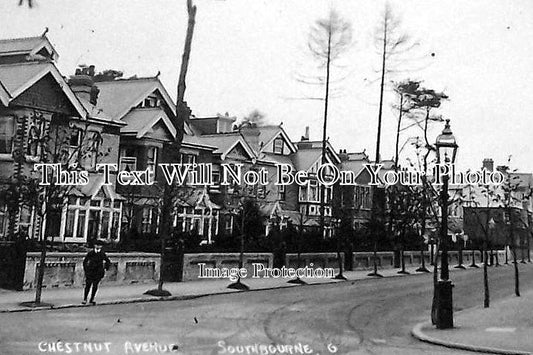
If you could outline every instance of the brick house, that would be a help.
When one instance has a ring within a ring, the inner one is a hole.
[[[0,165],[1,177],[4,187],[9,183],[18,164],[14,157],[15,147],[24,154],[20,169],[21,175],[38,177],[33,165],[42,161],[45,153],[48,158],[50,145],[55,144],[54,149],[67,151],[71,161],[61,161],[64,165],[74,163],[77,168],[87,169],[90,173],[89,179],[92,183],[79,189],[73,188],[58,215],[48,216],[46,221],[41,220],[35,206],[30,207],[23,204],[20,209],[10,216],[4,199],[0,199],[0,239],[6,239],[9,230],[11,235],[24,234],[34,238],[40,238],[46,229],[47,235],[55,241],[82,242],[87,240],[91,227],[100,226],[106,222],[107,229],[99,227],[99,234],[111,236],[113,232],[113,215],[107,221],[102,221],[103,214],[94,214],[96,201],[110,213],[120,214],[120,203],[113,187],[106,186],[103,190],[102,185],[93,181],[96,164],[113,158],[113,149],[108,155],[98,154],[99,151],[113,146],[118,140],[119,129],[122,124],[94,111],[94,102],[97,93],[89,89],[85,91],[70,87],[56,67],[57,53],[45,35],[40,37],[0,40]],[[50,141],[54,131],[57,137],[60,130],[63,137],[53,143],[43,144],[44,140]],[[82,147],[89,140],[93,143],[90,150]]]

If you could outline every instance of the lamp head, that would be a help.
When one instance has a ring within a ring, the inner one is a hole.
[[[436,138],[437,157],[439,163],[454,163],[458,147],[456,140],[451,130],[449,120],[447,118],[445,126],[441,134]]]

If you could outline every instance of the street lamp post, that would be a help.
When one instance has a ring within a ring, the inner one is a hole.
[[[440,278],[437,283],[437,304],[436,325],[438,329],[444,329],[453,328],[453,298],[452,291],[453,285],[449,278],[448,251],[449,240],[447,227],[448,217],[448,196],[449,174],[443,175],[443,184],[441,192],[441,205],[442,213],[440,234],[442,251],[441,256],[441,271]],[[441,134],[437,137],[436,144],[438,162],[447,164],[454,163],[458,146],[450,128],[449,120],[446,120],[445,126]]]

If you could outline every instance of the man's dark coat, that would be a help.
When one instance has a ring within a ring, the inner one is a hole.
[[[86,256],[83,262],[84,269],[86,278],[92,280],[99,280],[104,277],[105,271],[109,269],[111,263],[109,259],[103,251],[98,252],[97,254],[94,250],[90,250]]]

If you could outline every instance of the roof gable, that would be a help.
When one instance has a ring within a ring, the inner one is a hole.
[[[155,92],[159,93],[167,106],[169,107],[173,114],[176,114],[176,107],[166,90],[161,83],[158,78],[144,78],[140,79],[121,79],[110,81],[100,82],[94,83],[100,91],[97,106],[108,114],[114,119],[121,119],[131,110],[150,95]]]
[[[53,63],[47,62],[30,62],[5,65],[0,65],[0,81],[2,88],[0,91],[0,98],[2,102],[7,101],[10,103],[46,76],[50,75],[72,105],[80,117],[87,118],[87,112],[65,81],[63,77]],[[6,96],[5,93],[9,94],[9,100]],[[4,95],[1,93],[5,91]]]
[[[162,129],[168,131],[175,139],[177,131],[166,114],[161,108],[138,108],[129,112],[122,120],[124,122],[128,124],[121,131],[121,133],[131,133],[135,134],[137,138],[141,138],[148,134],[152,135],[158,131],[160,133],[155,135],[161,138],[160,134]]]
[[[278,130],[263,144],[263,146],[260,150],[260,152],[270,152],[274,151],[272,146],[274,141],[279,137],[283,138],[284,144],[288,147],[289,151],[289,155],[291,153],[295,153],[297,149],[295,145],[292,142],[282,127],[278,126]]]
[[[53,60],[57,60],[59,55],[45,35],[37,37],[32,37],[8,39],[4,39],[0,40],[0,57],[27,56],[43,55],[46,58]]]
[[[233,149],[235,145],[241,145],[249,158],[253,160],[256,156],[253,150],[248,144],[240,133],[234,132],[235,133],[220,134],[208,135],[196,136],[198,141],[202,144],[206,146],[210,146],[218,148],[213,152],[216,154],[220,154],[223,161],[229,152]]]

